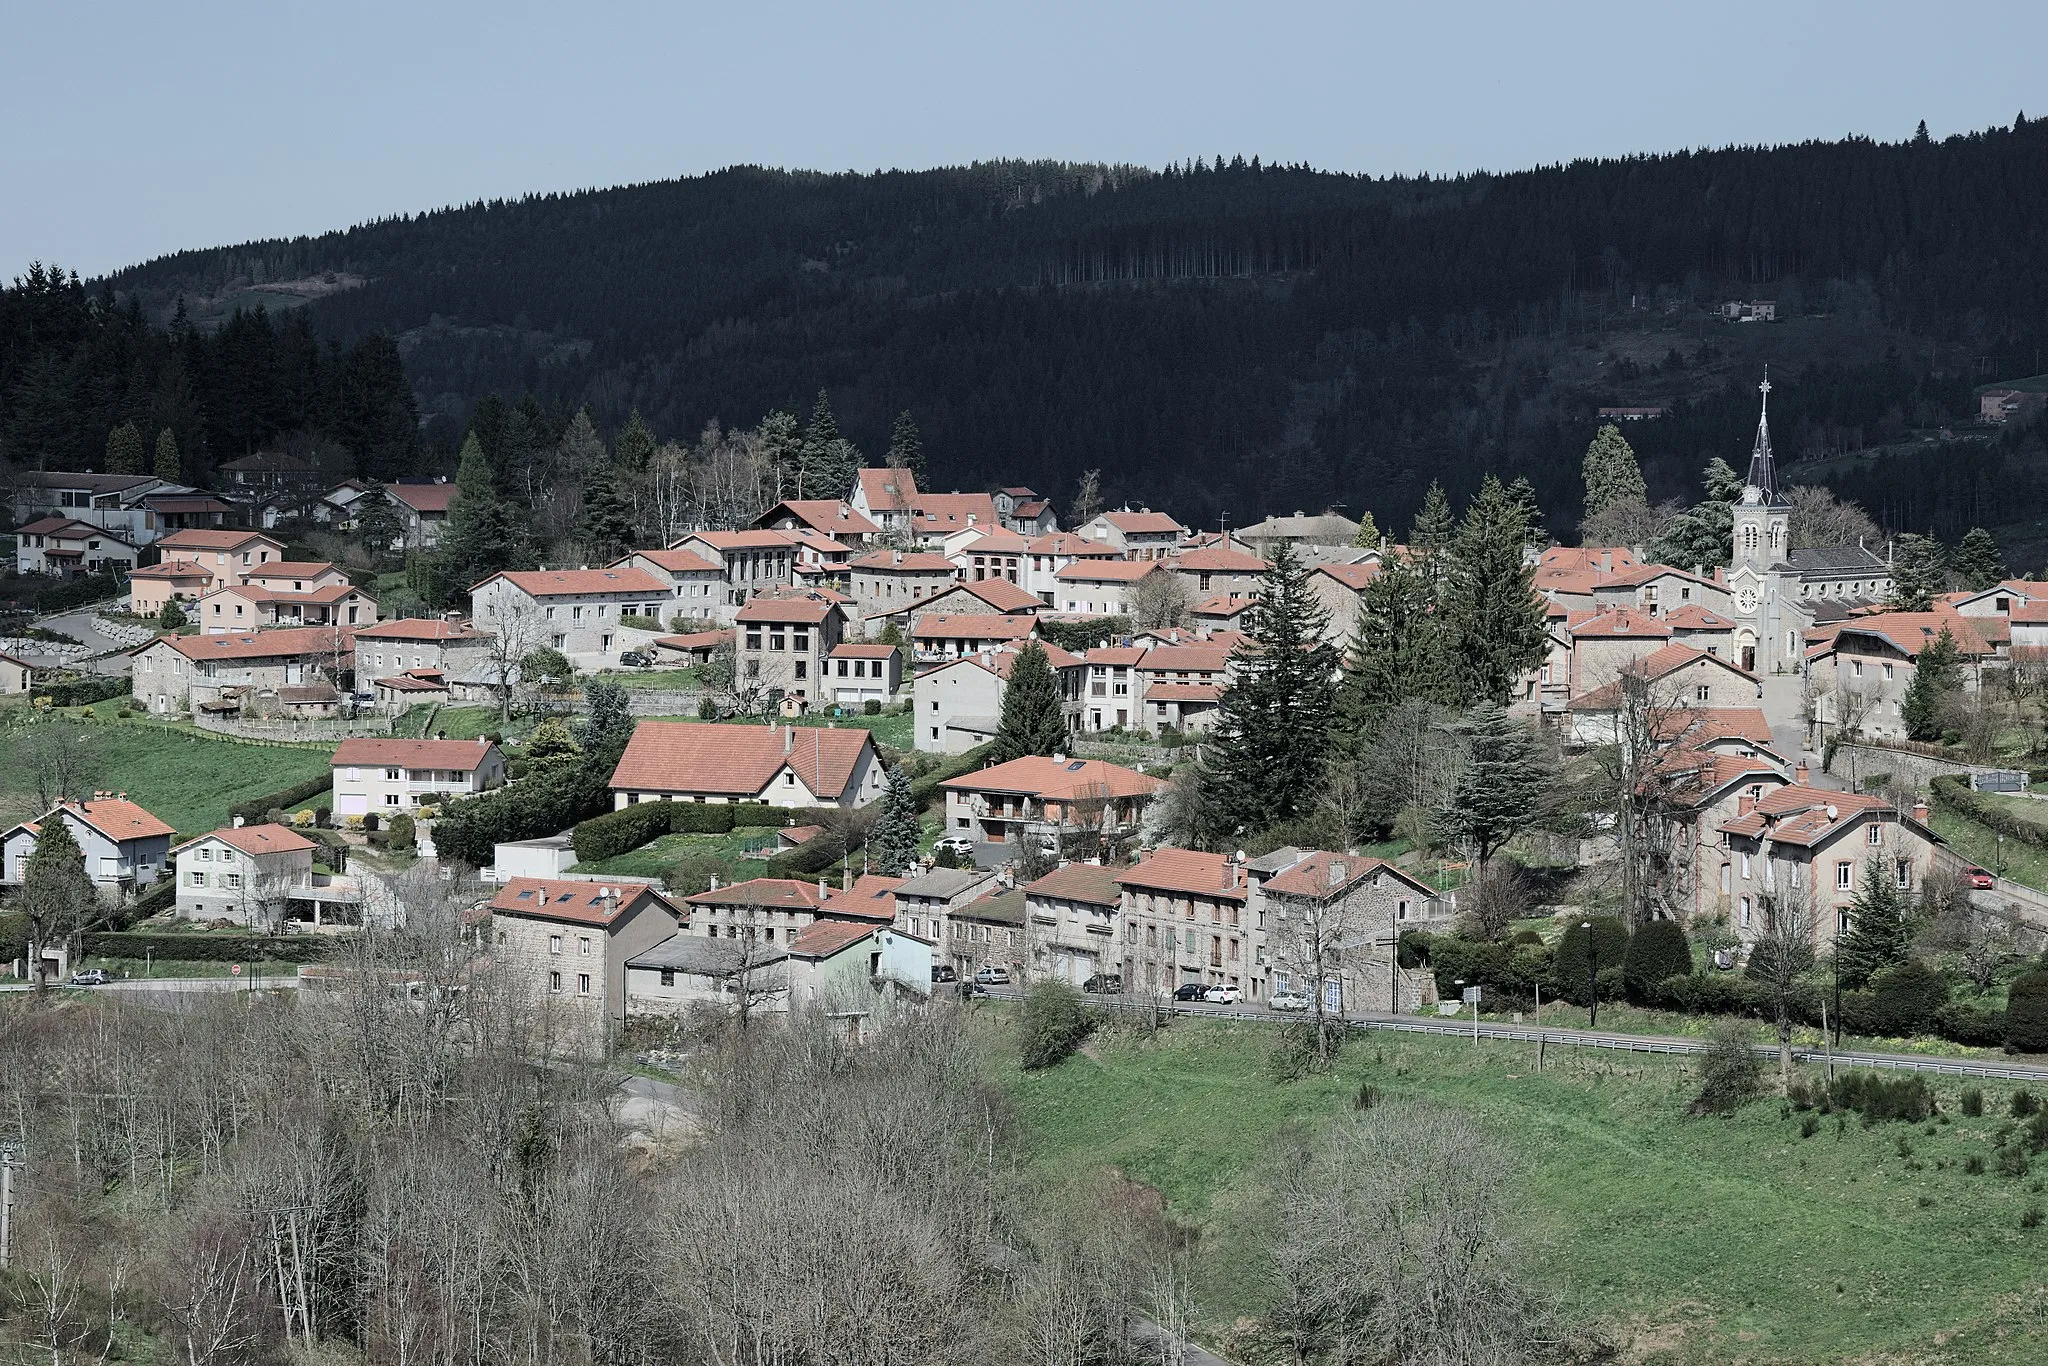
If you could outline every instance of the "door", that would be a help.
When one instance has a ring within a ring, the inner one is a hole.
[[[1745,671],[1754,672],[1756,664],[1756,648],[1752,645],[1744,645],[1741,651],[1741,666]]]

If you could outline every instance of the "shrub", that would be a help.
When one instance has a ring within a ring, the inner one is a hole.
[[[669,830],[676,833],[728,834],[734,827],[732,806],[706,803],[684,802],[661,803],[671,808]]]
[[[1869,991],[1845,993],[1843,1004],[1844,1024],[1855,1032],[1888,1037],[1907,1037],[1920,1032],[1932,1024],[1941,1008],[1948,1003],[1948,987],[1946,979],[1916,959],[1879,969],[1871,978]]]
[[[1629,938],[1624,961],[1625,984],[1629,1000],[1648,1005],[1656,987],[1670,977],[1689,977],[1693,970],[1693,959],[1685,931],[1676,920],[1662,919],[1645,923]]]
[[[2005,1046],[2010,1050],[2021,1052],[2048,1052],[2048,970],[2035,970],[2023,974],[2009,985],[2006,1018]]]
[[[1334,1020],[1326,1020],[1322,1026],[1322,1047],[1318,1048],[1318,1024],[1312,1017],[1289,1020],[1277,1031],[1274,1047],[1267,1060],[1267,1073],[1278,1082],[1292,1082],[1323,1070],[1340,1053],[1344,1040],[1344,1029]]]
[[[1720,1021],[1708,1031],[1705,1050],[1699,1055],[1698,1070],[1701,1089],[1691,1106],[1695,1113],[1731,1114],[1754,1097],[1760,1088],[1761,1063],[1746,1027],[1736,1021]]]
[[[727,807],[732,816],[732,827],[737,828],[771,828],[784,826],[795,813],[788,809],[760,803],[735,803]]]
[[[320,960],[337,940],[319,935],[266,936],[218,933],[111,931],[85,933],[81,938],[82,951],[89,956],[141,960],[148,958],[178,961],[249,962],[266,960],[303,963]]]
[[[1978,1118],[1984,1114],[1984,1099],[1982,1089],[1973,1086],[1964,1088],[1960,1096],[1960,1110],[1965,1117]]]
[[[491,865],[496,843],[549,836],[608,810],[613,802],[608,782],[624,744],[604,744],[573,762],[563,762],[485,795],[448,801],[436,826],[435,841],[443,859],[460,861],[476,868]]]
[[[1837,1109],[1860,1111],[1866,1125],[1889,1121],[1923,1122],[1934,1113],[1934,1098],[1924,1079],[1916,1076],[1887,1080],[1869,1072],[1847,1072],[1838,1077],[1829,1091],[1830,1102]]]
[[[377,812],[370,812],[363,815],[362,820],[362,829],[367,833],[374,834],[380,830],[380,818]]]
[[[710,890],[715,879],[722,884],[730,884],[734,879],[733,869],[726,860],[710,854],[699,854],[683,858],[663,875],[663,886],[669,890],[687,896]]]
[[[1054,1066],[1072,1054],[1088,1032],[1089,1026],[1082,1008],[1082,996],[1071,984],[1055,980],[1034,983],[1025,994],[1020,1020],[1020,1044],[1022,1065],[1028,1070]]]
[[[719,707],[716,701],[709,695],[705,695],[700,698],[697,710],[698,720],[712,722],[717,720],[719,716]]]
[[[1945,806],[1972,820],[2010,838],[2035,847],[2048,847],[2048,826],[2016,816],[2003,807],[1970,789],[1967,775],[1944,774],[1933,779],[1931,785],[1932,799],[1937,806]]]
[[[1941,1036],[1966,1045],[1996,1047],[2004,1044],[2007,1028],[2005,1012],[1980,1003],[1963,1000],[1953,1000],[1939,1009],[1935,1015],[1934,1028]]]
[[[572,830],[572,844],[580,862],[599,862],[641,847],[672,830],[676,804],[665,800],[630,805],[580,823]]]
[[[1556,993],[1580,1005],[1589,1004],[1586,998],[1589,961],[1604,975],[1595,979],[1602,996],[1609,996],[1609,986],[1604,974],[1612,970],[1614,987],[1619,988],[1621,970],[1627,955],[1629,936],[1625,924],[1613,917],[1598,916],[1572,921],[1559,941],[1553,961],[1552,989]]]
[[[1803,1116],[1800,1127],[1800,1135],[1802,1139],[1811,1138],[1818,1133],[1820,1126],[1819,1116],[1809,1112]]]
[[[2009,1104],[2010,1114],[2015,1118],[2028,1118],[2037,1113],[2040,1107],[2037,1098],[2029,1091],[2023,1088],[2013,1092]]]
[[[1998,1149],[1994,1162],[1994,1168],[1997,1174],[2008,1179],[2019,1179],[2025,1177],[2030,1169],[2029,1159],[2023,1149],[2017,1144],[2008,1144]]]
[[[1967,1175],[1983,1175],[1986,1169],[1986,1164],[1982,1154],[1972,1154],[1965,1158],[1963,1169]]]
[[[388,847],[401,850],[413,848],[415,843],[414,821],[410,815],[399,813],[390,819],[386,832]]]
[[[328,791],[332,784],[332,772],[324,772],[316,776],[282,789],[251,798],[230,808],[230,818],[239,816],[246,823],[259,823],[268,819],[272,810],[289,810]]]
[[[130,681],[124,677],[94,674],[80,674],[35,683],[33,689],[35,696],[49,698],[51,706],[66,707],[89,705],[127,695],[132,691]]]
[[[2019,1227],[2024,1230],[2030,1230],[2040,1227],[2044,1219],[2044,1212],[2040,1204],[2031,1204],[2022,1214],[2019,1221]]]
[[[878,699],[866,699],[863,705],[863,714],[867,716],[879,716],[882,712],[882,702]]]

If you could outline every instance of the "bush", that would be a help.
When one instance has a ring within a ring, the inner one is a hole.
[[[232,806],[229,811],[231,825],[233,817],[240,817],[245,823],[254,824],[267,820],[272,810],[289,810],[328,791],[332,785],[332,772],[325,772],[286,788],[258,796]]]
[[[2021,1088],[2012,1093],[2009,1103],[2009,1112],[2015,1119],[2031,1117],[2039,1111],[2039,1100],[2028,1090]]]
[[[1866,1125],[1890,1121],[1924,1123],[1935,1111],[1933,1094],[1923,1078],[1916,1076],[1887,1080],[1869,1072],[1847,1072],[1838,1077],[1828,1092],[1829,1102],[1834,1108],[1861,1112]]]
[[[1322,1025],[1322,1048],[1318,1049],[1318,1024],[1312,1017],[1287,1021],[1278,1032],[1273,1051],[1268,1058],[1267,1071],[1275,1081],[1291,1082],[1325,1069],[1325,1058],[1333,1061],[1341,1050],[1345,1033],[1343,1026],[1333,1019],[1326,1019]]]
[[[603,745],[574,762],[562,763],[482,796],[450,800],[436,826],[435,841],[442,858],[481,868],[492,864],[496,843],[549,836],[607,811],[613,803],[608,781],[623,748],[623,742]]]
[[[1603,915],[1572,921],[1559,941],[1553,962],[1552,991],[1580,1006],[1590,1004],[1586,999],[1589,962],[1599,968],[1598,989],[1605,999],[1617,994],[1621,983],[1621,970],[1626,959],[1629,941],[1628,930],[1619,919]]]
[[[146,958],[214,962],[249,962],[266,960],[303,963],[321,960],[336,941],[321,935],[268,936],[229,934],[111,931],[85,933],[81,938],[83,952],[89,956],[142,960]]]
[[[1960,1111],[1966,1117],[1977,1118],[1984,1114],[1984,1098],[1981,1088],[1972,1086],[1964,1088],[1960,1095]]]
[[[1720,1021],[1708,1031],[1706,1050],[1699,1055],[1698,1069],[1701,1089],[1691,1106],[1695,1113],[1731,1114],[1755,1096],[1760,1089],[1761,1063],[1746,1027],[1736,1021]]]
[[[37,698],[47,697],[53,707],[84,706],[131,694],[131,682],[124,677],[95,674],[80,674],[35,683],[31,690]]]
[[[1955,1000],[1940,1008],[1935,1014],[1934,1027],[1941,1036],[1963,1044],[1984,1047],[1998,1047],[2005,1042],[2007,1025],[2005,1012],[1982,1004],[1965,1000]]]
[[[717,721],[719,716],[719,707],[716,701],[708,695],[700,697],[697,711],[698,719],[702,721],[713,722]]]
[[[866,699],[863,705],[863,714],[867,716],[879,716],[882,712],[882,702],[878,699]]]
[[[768,828],[781,827],[789,823],[791,817],[798,814],[790,809],[759,803],[736,803],[728,806],[734,828]]]
[[[669,830],[674,833],[729,834],[734,827],[732,806],[706,803],[673,802],[660,804],[671,807]]]
[[[1844,1026],[1855,1032],[1883,1037],[1908,1037],[1921,1032],[1933,1023],[1939,1011],[1949,1002],[1947,980],[1921,962],[1910,960],[1883,968],[1873,975],[1869,991],[1844,993],[1842,1009]]]
[[[35,599],[37,612],[48,614],[101,602],[120,596],[126,587],[125,575],[118,571],[100,574],[79,576],[56,584],[37,593]]]
[[[409,815],[401,813],[393,816],[389,821],[386,832],[386,843],[389,848],[401,850],[413,848],[415,843],[414,819]]]
[[[1643,924],[1629,940],[1624,961],[1625,987],[1630,1000],[1642,1004],[1648,1004],[1659,984],[1672,977],[1689,977],[1694,969],[1691,951],[1684,929],[1676,920],[1660,919]]]
[[[2012,1052],[2048,1052],[2048,970],[2036,970],[2023,974],[2009,985],[2006,1018],[2005,1046]]]
[[[973,771],[983,766],[993,755],[994,742],[992,741],[948,760],[919,775],[912,783],[912,793],[920,811],[928,809],[939,793],[941,782]]]
[[[734,881],[734,868],[725,860],[712,854],[699,854],[684,858],[665,872],[662,880],[665,888],[682,896],[689,896],[710,890],[715,880],[723,886]]]
[[[580,823],[572,830],[572,845],[580,862],[599,862],[639,848],[674,829],[676,807],[696,805],[657,801],[630,805]]]
[[[1032,985],[1025,994],[1020,1020],[1020,1045],[1022,1065],[1028,1070],[1053,1066],[1071,1055],[1088,1033],[1089,1025],[1082,1008],[1082,996],[1071,984],[1047,979]]]
[[[373,834],[379,831],[381,825],[380,816],[375,812],[368,812],[362,816],[362,829],[369,834]]]
[[[2009,1144],[1998,1149],[1995,1161],[1995,1169],[1998,1175],[2011,1179],[2020,1179],[2028,1174],[2030,1167],[2028,1156],[2018,1144]]]

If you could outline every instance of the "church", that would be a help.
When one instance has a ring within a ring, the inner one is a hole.
[[[1798,672],[1803,662],[1806,630],[1838,621],[1886,601],[1893,587],[1889,562],[1863,545],[1791,547],[1791,508],[1780,499],[1768,425],[1768,395],[1772,387],[1767,374],[1759,387],[1763,403],[1745,486],[1733,510],[1733,548],[1728,580],[1735,623],[1736,663],[1757,674]]]

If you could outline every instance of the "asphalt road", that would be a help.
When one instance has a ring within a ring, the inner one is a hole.
[[[248,978],[227,977],[122,979],[111,981],[103,986],[87,988],[70,988],[61,982],[52,983],[52,989],[118,993],[123,995],[172,997],[253,989],[295,989],[298,985],[297,976]],[[22,981],[0,982],[0,992],[24,993],[34,989],[29,983]]]

